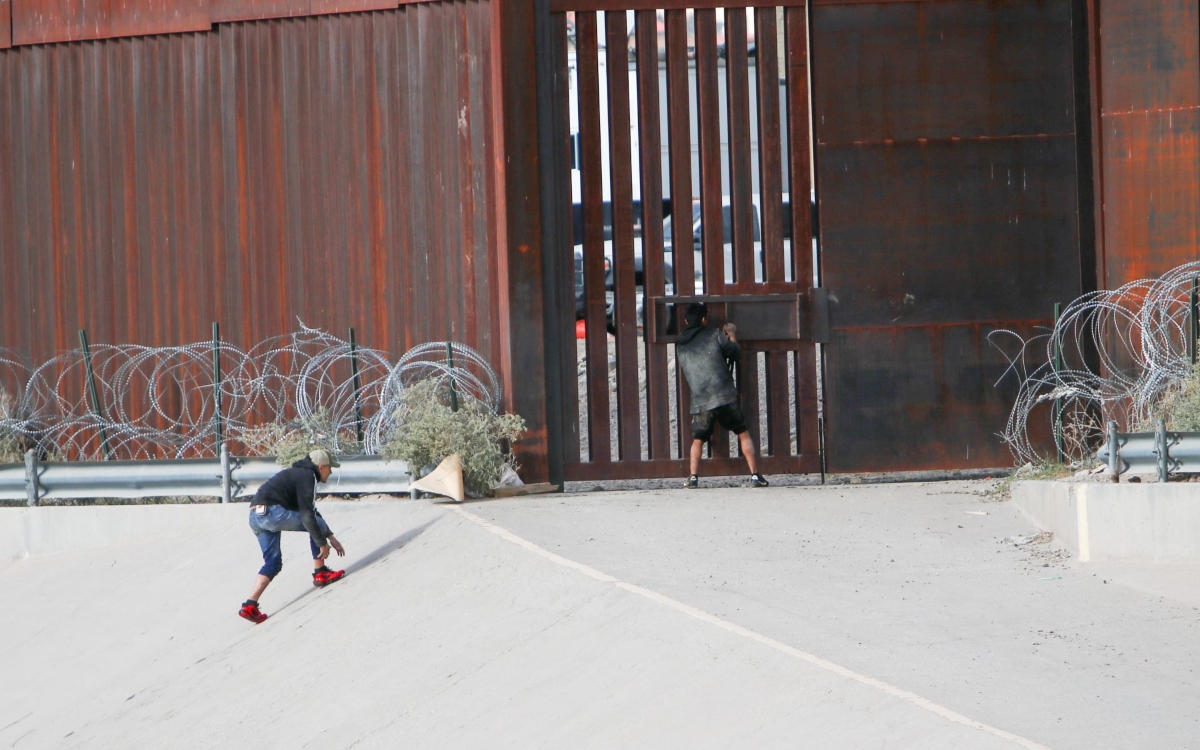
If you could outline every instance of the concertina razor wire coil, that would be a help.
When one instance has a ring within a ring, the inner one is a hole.
[[[494,412],[500,407],[499,377],[481,354],[458,342],[431,342],[412,348],[393,364],[386,352],[358,345],[302,323],[298,332],[265,340],[246,351],[227,341],[206,341],[176,346],[90,344],[90,361],[99,409],[94,407],[87,392],[87,364],[82,349],[64,353],[31,368],[13,352],[0,349],[0,442],[6,439],[23,451],[33,449],[42,457],[85,460],[106,458],[127,460],[216,456],[218,434],[232,442],[261,425],[319,426],[330,431],[338,445],[351,445],[347,452],[378,456],[391,431],[392,418],[408,385],[430,377],[452,382],[457,399],[478,401]],[[214,369],[214,355],[220,366],[219,388]],[[357,364],[357,389],[352,374],[351,359]]]
[[[1151,423],[1154,406],[1168,390],[1193,375],[1192,353],[1195,342],[1189,345],[1192,327],[1191,294],[1194,280],[1200,275],[1200,261],[1180,265],[1157,278],[1136,280],[1113,290],[1102,290],[1083,295],[1068,305],[1049,332],[1026,338],[1009,329],[990,332],[989,341],[1004,354],[1009,366],[995,385],[1000,386],[1006,378],[1015,378],[1018,384],[1015,402],[1001,436],[1018,461],[1037,463],[1046,460],[1029,437],[1036,409],[1057,402],[1061,415],[1051,426],[1068,462],[1080,463],[1093,458],[1094,450],[1105,438],[1109,419],[1128,430]]]

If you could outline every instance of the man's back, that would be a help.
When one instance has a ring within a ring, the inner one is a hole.
[[[737,361],[740,356],[740,346],[732,341],[719,329],[696,325],[685,330],[676,344],[676,357],[683,371],[691,392],[691,413],[695,414],[738,401],[738,395],[726,360]]]

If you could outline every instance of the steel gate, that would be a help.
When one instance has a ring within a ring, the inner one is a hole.
[[[701,295],[710,305],[710,323],[737,322],[744,355],[737,376],[745,412],[767,473],[814,473],[821,470],[818,419],[816,341],[821,338],[821,298],[814,288],[806,9],[801,5],[680,9],[598,0],[551,0],[548,47],[553,53],[554,134],[560,155],[550,189],[572,189],[574,248],[561,241],[546,252],[574,254],[576,306],[581,340],[560,350],[564,408],[580,407],[563,421],[563,477],[578,480],[685,476],[690,438],[687,386],[674,362],[675,307]],[[711,442],[707,473],[731,474],[746,471],[731,436],[718,431]],[[570,331],[567,309],[553,329]]]

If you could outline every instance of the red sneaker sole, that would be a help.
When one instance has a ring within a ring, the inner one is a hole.
[[[264,614],[259,617],[257,617],[245,613],[239,612],[239,616],[255,624],[259,624],[263,622],[268,619],[268,616]]]

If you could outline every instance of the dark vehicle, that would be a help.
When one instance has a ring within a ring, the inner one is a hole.
[[[584,239],[582,205],[576,202],[573,206],[576,318],[581,319],[585,317],[585,305],[582,248]],[[612,209],[611,203],[606,201],[603,205],[603,239],[605,247],[605,285],[607,304],[607,325],[610,332],[615,331],[613,319],[614,279],[612,266],[613,242]],[[632,208],[634,222],[633,231],[635,284],[640,298],[644,283],[642,240],[643,229],[641,200],[634,200]],[[668,252],[664,260],[664,275],[668,289],[673,288],[674,272],[669,253],[670,237],[666,237],[664,243]],[[664,202],[664,230],[669,232],[670,200]]]

